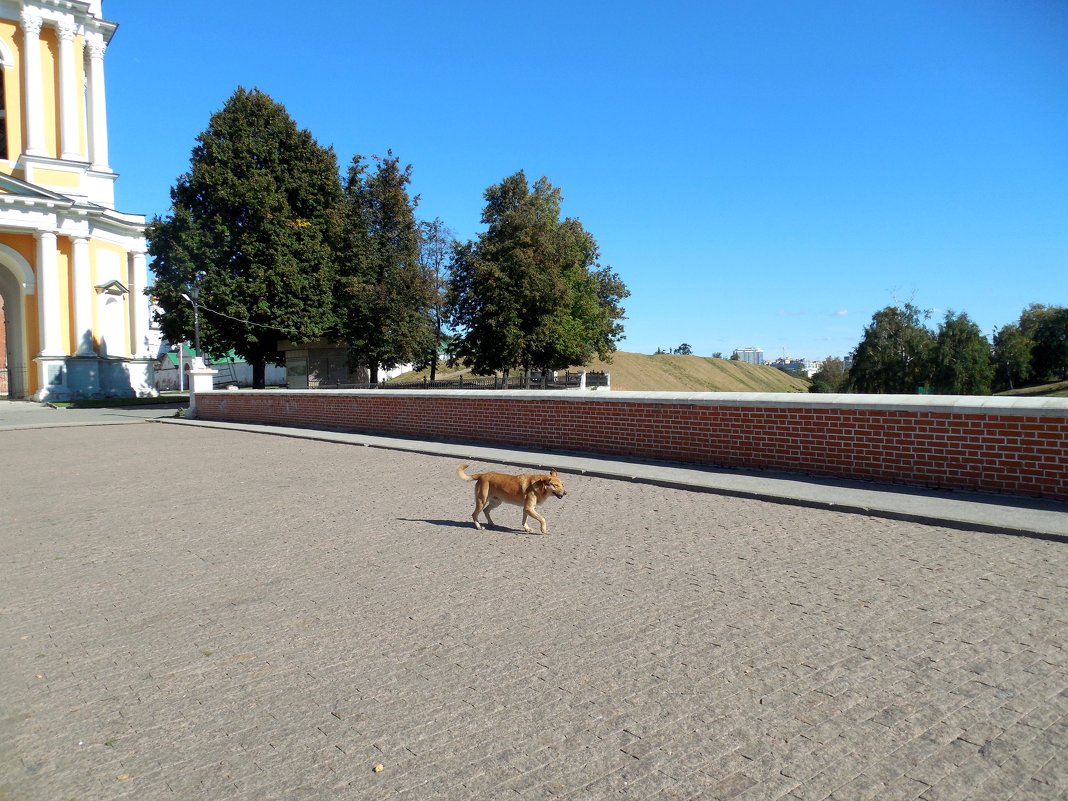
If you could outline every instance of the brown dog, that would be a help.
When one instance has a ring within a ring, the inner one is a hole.
[[[475,493],[475,509],[472,517],[476,529],[482,529],[478,519],[480,513],[484,513],[489,525],[494,526],[489,513],[503,502],[523,507],[523,530],[533,531],[526,523],[528,515],[539,522],[542,534],[548,534],[547,522],[536,510],[537,504],[551,496],[563,498],[567,493],[555,469],[551,469],[548,475],[515,475],[491,472],[469,475],[465,473],[468,464],[461,464],[455,471],[462,480],[476,482]]]

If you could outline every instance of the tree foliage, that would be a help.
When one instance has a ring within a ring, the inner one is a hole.
[[[816,393],[835,393],[844,392],[848,378],[843,360],[839,358],[828,356],[822,363],[821,367],[812,377],[809,391]]]
[[[488,227],[476,240],[454,246],[448,299],[450,324],[458,331],[452,354],[467,361],[478,374],[513,369],[559,369],[587,363],[595,354],[608,361],[622,335],[623,301],[630,293],[616,274],[599,264],[597,242],[575,218],[560,219],[562,193],[543,177],[530,186],[521,170],[486,190],[482,222]]]
[[[991,391],[994,371],[990,343],[966,313],[956,314],[949,310],[940,326],[931,353],[931,371],[933,388],[938,394],[969,395],[988,395]]]
[[[261,91],[238,88],[198,137],[189,172],[180,176],[171,191],[171,209],[167,216],[153,219],[147,230],[155,283],[148,289],[163,312],[159,318],[165,335],[172,343],[192,338],[192,315],[182,294],[196,284],[201,308],[201,341],[208,352],[217,355],[233,350],[253,365],[255,386],[262,386],[266,363],[283,361],[276,342],[281,338],[303,341],[320,337],[334,324],[334,257],[328,242],[342,194],[334,150],[320,146],[308,131],[299,129],[283,107]]]
[[[1020,332],[1032,343],[1031,352],[1031,373],[1037,382],[1048,382],[1062,380],[1068,377],[1068,308],[1063,307],[1032,304],[1021,315],[1019,323]]]
[[[871,323],[864,330],[863,338],[852,354],[853,363],[849,373],[849,388],[855,392],[900,394],[913,393],[928,380],[929,356],[934,344],[934,337],[924,324],[927,315],[909,302],[901,306],[889,306],[875,313]]]
[[[362,156],[353,157],[344,187],[344,208],[341,225],[339,271],[340,277],[341,335],[349,343],[351,363],[368,368],[372,382],[376,382],[379,365],[388,368],[422,359],[434,348],[434,329],[432,321],[433,288],[420,263],[420,232],[413,212],[419,199],[410,198],[407,188],[411,179],[411,164],[401,168],[399,159],[390,151],[385,158],[374,157],[375,169],[370,173]]]
[[[1031,356],[1032,344],[1016,324],[1007,324],[994,332],[992,359],[994,367],[993,390],[998,391],[1010,390],[1022,385],[1028,380],[1031,374]]]
[[[439,217],[432,221],[420,223],[420,265],[425,278],[430,283],[431,293],[431,303],[430,314],[433,330],[433,345],[431,351],[426,354],[426,363],[430,368],[430,381],[436,380],[436,370],[442,344],[445,337],[447,295],[449,283],[449,263],[455,241],[454,234]],[[416,367],[426,366],[417,362]]]

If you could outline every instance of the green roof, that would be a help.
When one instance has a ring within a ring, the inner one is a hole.
[[[212,360],[212,363],[219,364],[217,363],[228,362],[235,364],[242,364],[246,361],[237,355],[232,349],[223,356],[217,359]],[[168,351],[162,355],[173,367],[177,368],[178,364],[178,355],[176,351]],[[186,360],[194,358],[197,354],[195,349],[187,345],[183,344],[183,355]]]

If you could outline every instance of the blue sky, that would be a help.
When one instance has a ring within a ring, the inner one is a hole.
[[[420,219],[439,217],[463,240],[478,235],[485,188],[521,168],[532,181],[543,174],[564,192],[564,214],[580,219],[631,291],[621,350],[649,352],[687,342],[699,356],[751,345],[763,347],[767,357],[847,355],[878,308],[905,300],[932,311],[932,325],[948,310],[967,312],[985,332],[1016,319],[1029,302],[1068,305],[1068,4],[1060,0],[970,0],[630,2],[626,0],[520,3],[435,1],[296,5],[278,0],[104,0],[104,15],[120,24],[106,57],[111,167],[118,172],[117,205],[123,212],[166,214],[170,187],[187,168],[195,138],[238,85],[266,91],[347,166],[353,155],[394,153],[412,165]]]

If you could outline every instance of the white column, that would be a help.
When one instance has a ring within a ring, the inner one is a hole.
[[[57,27],[59,39],[59,107],[61,142],[61,159],[81,160],[81,145],[78,134],[77,79],[75,70],[74,41],[77,30],[73,17],[65,17],[60,20]]]
[[[104,69],[103,58],[106,47],[102,35],[98,33],[90,33],[85,36],[89,60],[88,81],[89,155],[93,170],[108,171],[108,145]]]
[[[23,87],[26,116],[25,124],[26,134],[25,153],[33,155],[45,155],[43,128],[44,124],[40,46],[39,36],[42,24],[42,18],[38,9],[27,7],[22,10],[21,23],[24,36],[23,51],[24,55],[23,68],[24,74]]]
[[[54,232],[42,231],[35,234],[37,241],[37,283],[39,328],[41,349],[40,355],[47,357],[61,357],[66,354],[61,341],[61,316],[59,288],[57,237]]]
[[[154,356],[148,350],[149,318],[149,298],[143,293],[148,284],[146,255],[144,251],[135,251],[130,254],[129,263],[129,293],[131,316],[130,325],[133,339],[131,353],[134,358],[150,358]]]
[[[73,285],[71,289],[74,301],[75,347],[75,355],[95,355],[95,351],[92,328],[93,289],[91,282],[89,247],[89,240],[84,237],[73,238],[72,266]]]

